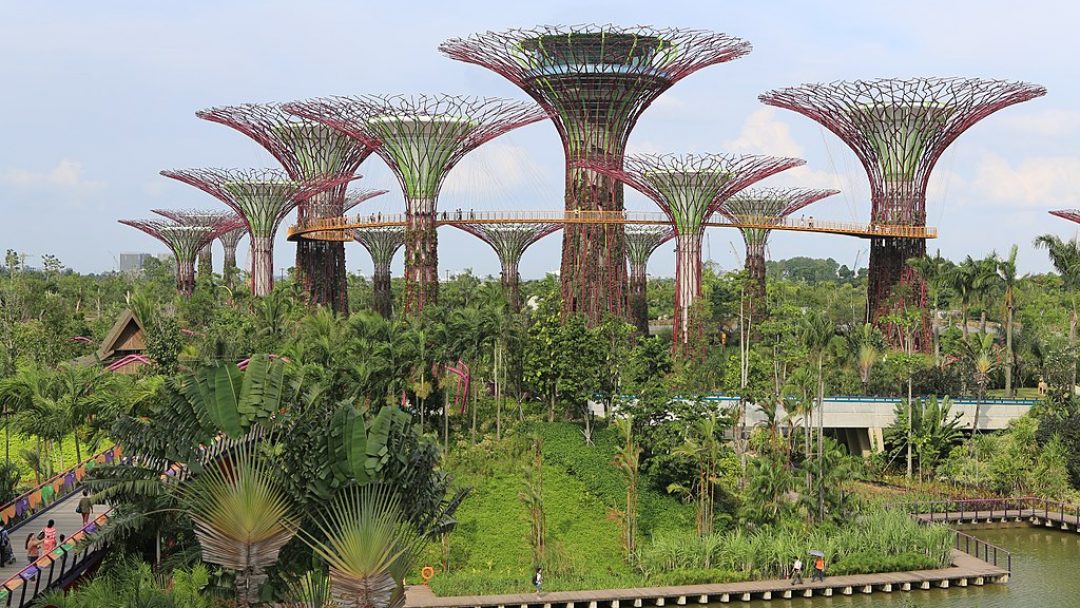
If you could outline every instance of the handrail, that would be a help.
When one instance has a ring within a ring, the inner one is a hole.
[[[22,608],[33,603],[38,595],[60,584],[74,573],[79,573],[86,568],[89,562],[97,558],[98,552],[105,549],[102,539],[96,538],[98,531],[108,522],[112,510],[109,509],[86,524],[52,551],[23,568],[20,572],[0,585],[0,601],[5,608]]]
[[[955,537],[954,548],[990,564],[997,568],[1004,568],[1008,573],[1012,573],[1012,557],[1011,552],[1003,548],[984,541],[976,537],[954,529]]]
[[[0,508],[0,520],[6,528],[17,526],[46,508],[71,494],[85,475],[87,470],[92,470],[96,464],[107,464],[120,456],[122,452],[119,446],[113,446],[53,476]]]
[[[666,214],[657,212],[577,210],[507,211],[459,210],[440,211],[426,217],[404,213],[363,213],[352,216],[317,218],[288,228],[287,235],[289,240],[305,239],[310,240],[345,241],[352,240],[348,231],[359,228],[400,227],[415,222],[432,222],[437,225],[520,223],[605,224],[671,225],[672,221]],[[869,238],[907,238],[930,239],[937,237],[937,229],[932,227],[874,223],[866,224],[840,221],[770,216],[740,216],[737,221],[714,212],[701,223],[701,227],[715,227],[772,230],[790,230],[823,233],[836,233]]]

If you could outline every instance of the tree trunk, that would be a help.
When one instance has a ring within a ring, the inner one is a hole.
[[[213,273],[212,250],[213,241],[211,239],[198,253],[198,277],[201,279],[210,279]]]
[[[375,268],[372,276],[373,290],[373,306],[377,313],[388,320],[392,317],[393,299],[391,285],[391,277],[389,264],[383,266],[381,265]]]
[[[251,238],[252,282],[252,293],[259,298],[270,294],[273,288],[273,243],[271,237],[260,236]]]
[[[818,445],[818,482],[819,489],[818,493],[819,503],[819,521],[824,521],[825,516],[823,462],[823,419],[824,415],[823,400],[824,388],[823,365],[823,358],[819,356],[818,365]]]
[[[405,272],[406,292],[405,315],[418,315],[428,305],[437,303],[439,287],[438,276],[438,240],[435,213],[435,203],[433,199],[418,199],[407,202],[405,237]]]
[[[987,318],[986,311],[984,310],[980,312],[980,334],[985,335],[987,327]]]
[[[913,474],[912,447],[913,416],[912,395],[912,378],[910,374],[907,383],[907,402],[908,416],[907,425],[906,466],[907,479],[911,481]]]
[[[701,291],[701,245],[703,229],[700,229],[693,233],[676,235],[676,249],[675,314],[673,326],[673,345],[676,351],[680,347],[686,347],[697,334],[700,328],[691,326],[695,324],[691,310]]]
[[[188,297],[193,294],[195,285],[195,269],[192,261],[181,261],[177,258],[176,262],[177,266],[176,272],[177,282],[177,290],[179,294],[184,297]]]
[[[649,320],[647,290],[647,274],[645,265],[633,264],[630,269],[628,305],[630,321],[636,328],[639,335],[645,337],[649,336]]]
[[[928,353],[930,346],[929,334],[930,322],[927,306],[927,286],[924,278],[906,263],[908,259],[926,256],[926,242],[921,239],[899,238],[876,238],[871,240],[868,282],[868,299],[872,322],[882,330],[891,345],[900,346],[902,339],[900,328],[886,323],[881,319],[893,311],[902,309],[906,306],[913,306],[921,312],[921,318],[915,333],[915,351]],[[911,225],[925,225],[925,214],[915,221],[881,217],[879,212],[874,211],[874,220],[883,223],[901,223]],[[911,291],[907,296],[890,308],[889,303],[897,286],[904,286]]]
[[[627,282],[624,230],[622,224],[582,223],[570,222],[564,225],[560,278],[560,286],[564,314],[584,314],[591,324],[596,323],[609,314],[625,317]],[[618,148],[616,155],[610,156],[611,150],[601,150],[599,154],[612,158],[622,158],[621,148],[625,145],[614,141],[587,142],[568,142],[565,199],[565,212],[570,217],[595,215],[601,211],[623,211],[623,184],[616,179],[574,166],[572,162],[590,157],[598,145]],[[586,137],[604,129],[604,125],[590,125],[582,130]]]
[[[749,305],[748,316],[755,325],[766,316],[768,307],[767,298],[766,269],[763,243],[760,251],[751,249],[748,245],[745,261],[745,268],[748,280],[747,287],[747,292],[749,299]]]
[[[232,288],[237,267],[236,262],[236,254],[237,244],[233,243],[230,245],[223,243],[223,275],[225,282],[228,287]]]
[[[1012,382],[1013,380],[1014,362],[1013,339],[1013,323],[1014,313],[1013,306],[1009,305],[1006,312],[1006,357],[1005,380],[1005,391],[1006,397],[1012,398],[1014,394]]]
[[[1078,320],[1076,307],[1073,307],[1070,318],[1069,340],[1070,352],[1070,381],[1069,394],[1073,395],[1075,391],[1076,381],[1076,351],[1077,329]]]
[[[309,304],[330,307],[335,313],[348,314],[347,284],[344,241],[299,240],[297,244],[295,265],[296,279],[301,286]],[[345,186],[341,185],[317,194],[300,203],[297,208],[297,218],[299,224],[329,217],[341,217],[344,213]]]
[[[501,273],[501,280],[504,293],[510,310],[516,313],[521,312],[520,280],[520,276],[518,268],[516,264],[504,264]]]

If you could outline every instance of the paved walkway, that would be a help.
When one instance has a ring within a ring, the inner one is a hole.
[[[477,596],[436,597],[427,586],[412,586],[407,590],[406,603],[407,608],[455,608],[549,606],[594,606],[612,607],[682,605],[757,599],[780,599],[785,596],[802,596],[886,592],[956,585],[965,586],[969,583],[976,585],[1007,580],[1009,572],[954,549],[951,567],[933,570],[827,577],[824,582],[809,583],[792,587],[787,580],[764,580],[733,583],[695,585],[671,587],[617,589]]]
[[[48,509],[40,513],[17,528],[10,535],[17,563],[0,569],[0,583],[7,580],[16,575],[28,564],[24,547],[28,535],[32,533],[36,534],[45,526],[49,519],[54,520],[58,533],[69,537],[82,528],[82,517],[75,510],[82,495],[80,491],[76,491],[70,496],[53,505]],[[103,513],[104,505],[96,505],[95,514]]]

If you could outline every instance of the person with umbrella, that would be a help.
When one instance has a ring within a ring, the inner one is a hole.
[[[811,579],[811,582],[819,581],[824,583],[824,573],[825,569],[824,552],[817,550],[812,550],[808,553],[815,558],[813,563],[814,569]]]

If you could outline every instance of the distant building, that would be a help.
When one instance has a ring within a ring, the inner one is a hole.
[[[145,355],[145,333],[142,325],[130,309],[123,311],[105,337],[96,353],[77,359],[76,363],[86,365],[100,364],[110,371],[123,374],[132,374],[151,362]]]
[[[119,256],[119,269],[121,273],[128,274],[137,274],[141,272],[146,261],[152,257],[152,254],[146,253],[121,253]]]

